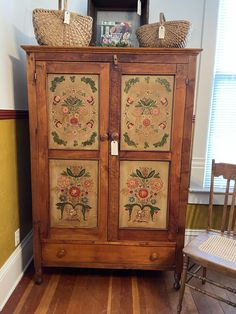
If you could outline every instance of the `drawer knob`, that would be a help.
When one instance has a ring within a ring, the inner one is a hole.
[[[61,258],[65,256],[66,252],[64,249],[62,249],[58,251],[56,255],[58,258]]]
[[[155,252],[151,254],[150,257],[151,262],[152,261],[156,261],[158,258],[157,252],[156,254]]]

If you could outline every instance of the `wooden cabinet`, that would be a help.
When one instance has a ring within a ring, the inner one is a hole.
[[[33,207],[34,241],[34,257],[36,281],[41,282],[43,266],[67,266],[140,269],[173,270],[175,274],[175,286],[178,286],[182,265],[182,249],[184,241],[185,214],[187,202],[189,177],[192,121],[196,60],[199,49],[169,49],[115,48],[64,48],[29,46],[23,46],[27,53],[28,93],[29,97]]]

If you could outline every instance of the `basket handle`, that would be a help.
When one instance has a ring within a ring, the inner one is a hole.
[[[160,24],[163,25],[166,21],[163,11],[162,13],[161,11],[160,16]]]
[[[68,7],[67,0],[64,0],[63,3],[63,9],[66,10],[67,10]],[[58,10],[62,10],[62,0],[58,0]]]

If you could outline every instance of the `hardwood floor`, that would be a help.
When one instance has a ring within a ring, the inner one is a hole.
[[[33,269],[31,265],[26,273],[18,285],[2,311],[2,314],[29,314],[33,313],[40,314],[49,314],[53,313],[58,314],[161,314],[167,314],[176,313],[178,298],[178,293],[172,288],[173,282],[173,272],[167,272],[139,271],[117,270],[71,269],[66,268],[60,269],[51,268],[45,270],[44,281],[42,285],[35,285],[33,281]],[[183,305],[183,314],[192,314],[196,313],[207,314],[218,314],[224,313],[231,314],[236,313],[236,309],[193,291],[186,289]],[[236,286],[236,280],[223,278],[224,283]],[[223,295],[227,294],[232,301],[236,302],[236,296],[222,291],[219,292]],[[207,283],[205,287],[215,293],[217,288],[211,288]],[[215,273],[211,273],[211,278],[220,276]]]

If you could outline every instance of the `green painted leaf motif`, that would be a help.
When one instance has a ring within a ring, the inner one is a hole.
[[[136,174],[137,172],[138,177],[143,178],[144,178],[140,170],[136,169]]]
[[[78,177],[81,177],[85,174],[86,170],[84,169],[82,169],[79,174]]]
[[[58,203],[55,205],[59,208],[57,209],[63,209],[65,207],[66,203]]]
[[[74,175],[70,169],[68,167],[67,170],[67,174],[72,177],[74,177]]]
[[[147,108],[147,107],[151,108],[156,107],[156,101],[151,99],[147,99],[145,97],[144,99],[140,99],[138,103],[139,104],[134,107],[140,107]]]
[[[82,145],[85,146],[92,145],[94,143],[97,136],[97,133],[95,132],[93,132],[89,139],[86,141],[82,142]]]
[[[155,170],[154,170],[150,172],[147,178],[149,179],[153,177],[155,173]]]
[[[63,219],[64,207],[65,209],[66,204],[70,204],[71,203],[64,202],[62,203],[56,203],[57,209],[59,209],[61,211],[61,215],[60,219]]]
[[[144,144],[144,149],[146,149],[150,146],[149,145],[146,141]]]
[[[55,92],[57,85],[64,81],[65,81],[65,77],[63,76],[59,76],[61,77],[56,77],[51,81],[51,85],[50,90],[53,92]]]
[[[131,140],[127,132],[123,134],[124,140],[127,144],[128,146],[132,146],[137,147],[137,144],[133,141]]]
[[[164,86],[167,91],[167,92],[171,92],[171,86],[169,82],[170,81],[168,81],[165,79],[157,78],[156,82],[160,83],[163,87]]]
[[[144,78],[147,83],[149,84],[150,80],[150,77],[149,76]]]
[[[56,133],[55,131],[51,133],[53,137],[53,141],[59,145],[63,145],[66,146],[67,145],[67,141],[65,141],[61,139],[60,138],[58,134],[57,135],[57,131]]]
[[[167,140],[169,136],[169,134],[165,133],[162,138],[161,141],[158,142],[153,144],[153,146],[157,148],[157,147],[161,147],[165,145],[167,142]]]
[[[91,78],[87,77],[82,77],[81,80],[83,82],[89,85],[90,85],[92,91],[94,94],[97,90],[95,82]]]
[[[154,214],[155,212],[160,210],[160,208],[152,206],[153,205],[149,205],[150,209],[150,213],[152,221],[153,221]]]
[[[75,76],[70,76],[70,79],[73,84],[75,81]]]
[[[139,78],[137,76],[134,80],[134,78],[130,79],[129,80],[125,82],[125,85],[124,92],[127,94],[131,87],[137,83],[139,82]]]
[[[160,178],[160,177],[159,173],[158,173],[154,175],[154,178]]]
[[[83,217],[83,220],[86,221],[86,214],[87,210],[93,208],[88,205],[82,203],[78,203],[80,204],[76,204],[79,205],[82,207],[81,209]]]
[[[82,100],[77,97],[70,96],[64,100],[63,106],[65,106],[69,108],[69,109],[73,109],[73,107],[77,107],[78,108],[82,106],[83,106]]]
[[[138,177],[138,175],[133,172],[133,173],[130,174],[131,177]]]
[[[127,204],[123,206],[129,211],[129,220],[131,220],[131,218],[132,212],[134,207],[137,206],[141,209],[141,206],[139,204],[135,203],[136,204]]]

